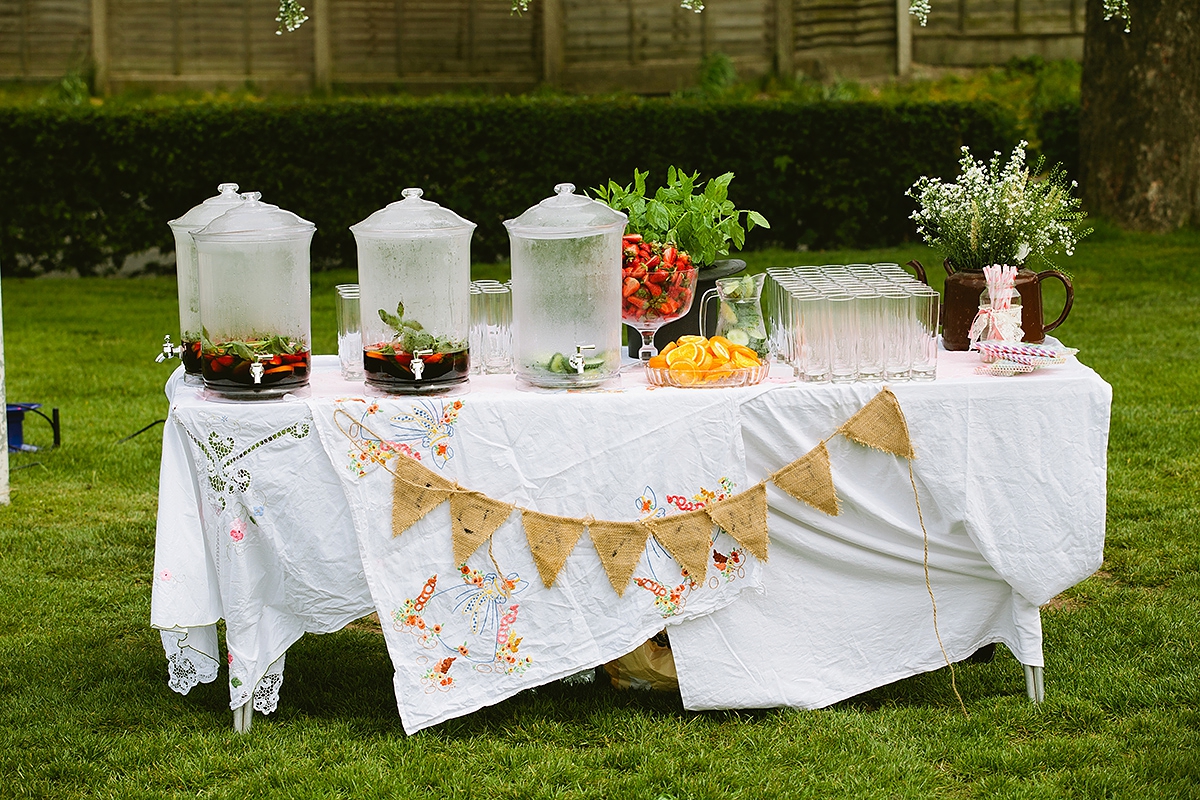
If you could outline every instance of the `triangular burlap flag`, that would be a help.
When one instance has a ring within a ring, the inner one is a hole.
[[[590,521],[588,525],[588,532],[611,584],[618,595],[622,597],[645,547],[646,542],[651,530],[640,522]]]
[[[885,388],[838,429],[839,433],[861,444],[910,459],[915,457],[905,417],[896,397],[889,389]]]
[[[570,553],[583,533],[586,522],[582,519],[555,516],[522,509],[522,521],[529,546],[540,576],[546,588],[551,588]]]
[[[395,475],[393,497],[393,536],[398,536],[418,521],[452,494],[456,485],[424,467],[412,458],[401,456],[393,460],[393,471]]]
[[[511,513],[513,506],[488,497],[478,492],[458,492],[450,496],[450,508],[454,556],[456,564],[462,564],[505,522]]]
[[[829,453],[823,441],[807,454],[776,472],[771,479],[776,486],[796,498],[832,516],[837,516],[840,512],[840,507],[832,478]]]
[[[712,504],[705,509],[712,520],[764,563],[768,559],[767,497],[765,484],[761,483],[744,492]]]
[[[713,523],[703,508],[693,511],[653,520],[645,520],[654,536],[672,556],[687,572],[688,576],[699,582],[703,582],[706,575],[712,538]]]

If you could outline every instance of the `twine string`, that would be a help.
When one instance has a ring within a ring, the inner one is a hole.
[[[948,655],[941,638],[938,623],[938,614],[936,601],[932,587],[929,568],[929,536],[923,520],[923,515],[911,461],[908,461],[908,469],[920,524],[923,536],[923,565],[925,582],[932,606],[932,614],[934,631],[942,654],[950,672],[951,687],[965,716],[970,717],[964,702],[956,686],[955,668]]]

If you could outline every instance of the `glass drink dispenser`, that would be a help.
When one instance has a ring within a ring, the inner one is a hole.
[[[526,210],[519,218],[504,221],[510,235],[512,267],[513,353],[517,378],[536,387],[557,388],[596,386],[619,373],[621,341],[621,238],[628,217],[604,204],[574,193],[574,185],[566,183],[555,186],[555,195]]]
[[[442,391],[469,379],[470,285],[470,241],[476,225],[436,203],[424,200],[420,188],[404,189],[403,199],[392,203],[350,228],[357,242],[365,383],[392,393],[422,393]]]
[[[310,332],[310,244],[316,226],[292,213],[261,201],[258,192],[244,194],[245,202],[222,214],[193,236],[198,256],[203,379],[207,390],[233,399],[269,399],[308,385],[311,359]]]
[[[242,204],[243,198],[238,192],[238,183],[223,183],[217,186],[219,194],[209,198],[168,224],[173,232],[176,250],[176,263],[181,340],[178,346],[172,344],[169,335],[165,337],[162,353],[157,357],[160,362],[178,355],[185,367],[185,382],[197,385],[202,384],[201,353],[201,325],[199,299],[198,264],[192,233],[201,229],[229,209]]]

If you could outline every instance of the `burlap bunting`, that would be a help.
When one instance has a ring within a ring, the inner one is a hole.
[[[522,522],[533,558],[545,587],[549,588],[553,585],[567,558],[582,535],[586,524],[584,519],[572,518],[543,514],[522,508]]]
[[[457,564],[462,564],[507,520],[513,509],[512,505],[490,498],[480,492],[461,492],[450,495],[450,508],[454,556]]]
[[[398,536],[447,499],[455,489],[455,484],[434,473],[409,457],[401,456],[394,460],[393,472],[395,476],[393,492],[392,528],[393,536]]]
[[[694,511],[646,521],[654,536],[694,580],[701,582],[705,579],[709,557],[709,551],[712,541],[713,523],[703,508]]]
[[[763,562],[768,561],[767,497],[765,483],[761,483],[743,493],[724,499],[705,508],[712,520]]]
[[[713,523],[721,527],[762,562],[768,560],[767,497],[765,482],[748,490],[701,509],[656,520],[617,522],[555,516],[522,509],[522,520],[530,550],[545,587],[551,587],[586,527],[616,594],[623,596],[651,533],[690,576],[702,581],[706,575]],[[514,506],[462,488],[408,457],[393,460],[393,537],[402,533],[449,497],[452,521],[454,558],[461,564],[506,521]],[[864,445],[910,459],[915,455],[904,414],[894,394],[886,387],[840,427],[836,432]],[[830,515],[839,515],[840,507],[833,481],[828,450],[823,442],[805,455],[771,475],[771,481],[788,494]]]
[[[915,457],[905,418],[895,395],[886,387],[838,429],[839,433],[861,444],[910,459]]]
[[[809,453],[776,472],[770,479],[776,486],[797,499],[835,517],[840,514],[840,506],[832,478],[829,453],[823,441],[812,449]]]
[[[636,565],[644,550],[646,541],[651,530],[641,522],[590,521],[587,526],[588,532],[611,583],[618,596],[622,596],[629,583]]]

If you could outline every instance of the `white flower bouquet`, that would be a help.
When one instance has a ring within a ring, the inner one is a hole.
[[[958,270],[979,270],[995,264],[1023,265],[1032,257],[1052,266],[1048,256],[1061,252],[1071,256],[1079,240],[1093,231],[1080,226],[1087,214],[1079,210],[1080,201],[1071,194],[1076,182],[1068,182],[1059,164],[1042,177],[1038,177],[1045,160],[1040,157],[1031,170],[1025,163],[1027,142],[1021,141],[1002,167],[999,152],[987,163],[975,160],[967,147],[963,146],[959,177],[951,184],[922,175],[906,193],[921,206],[911,215],[923,240],[943,255]]]

